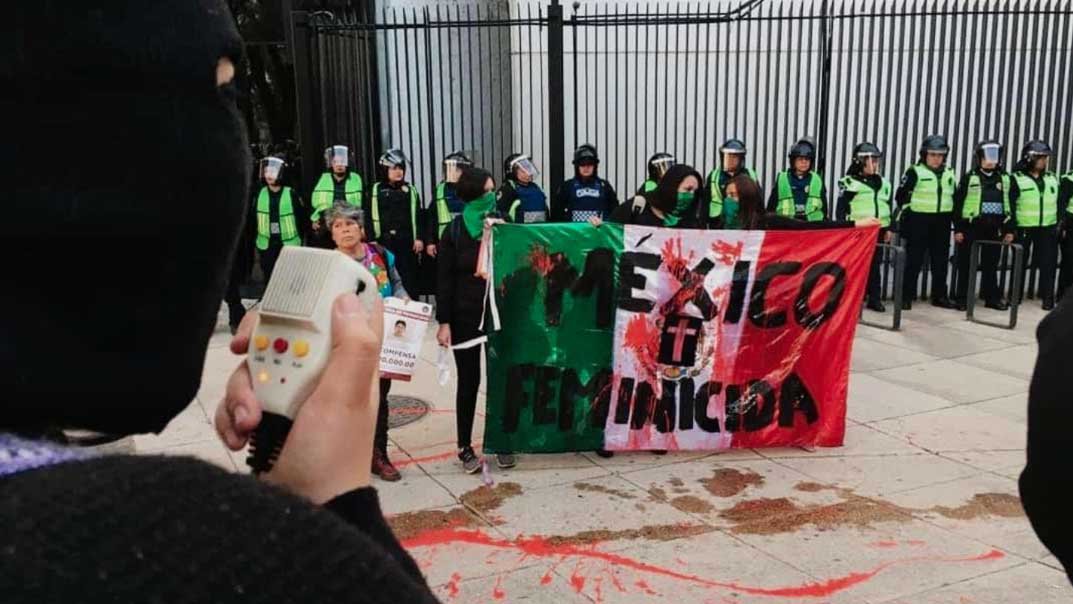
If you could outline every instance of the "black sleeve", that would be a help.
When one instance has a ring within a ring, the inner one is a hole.
[[[565,181],[554,190],[550,199],[549,214],[550,218],[550,222],[567,222],[567,210],[563,196],[563,192],[570,181]]]
[[[366,196],[363,192],[361,203],[362,207],[365,233],[366,240],[375,242],[378,239],[373,229],[372,212],[372,188],[370,187]]]
[[[967,193],[967,189],[970,178],[970,173],[964,173],[955,190],[953,197],[953,219],[955,232],[964,233],[967,228],[969,223],[963,217],[964,204]]]
[[[772,213],[776,212],[778,202],[777,193],[777,187],[773,187],[769,195],[766,210],[768,213]]]
[[[387,553],[397,561],[404,571],[416,581],[424,584],[425,580],[418,565],[402,546],[388,525],[381,510],[376,490],[370,486],[345,493],[326,503],[324,507],[332,512],[379,544]]]
[[[1018,183],[1016,178],[1011,175],[1010,180],[1010,190],[1009,194],[1010,206],[1010,211],[1011,215],[1009,223],[1014,230],[1017,226],[1016,215],[1017,217],[1017,203],[1020,192]]]
[[[1073,228],[1073,213],[1069,209],[1071,200],[1073,200],[1073,180],[1062,178],[1060,186],[1058,199],[1059,211],[1064,214],[1064,225],[1066,229]]]
[[[438,225],[438,211],[437,202],[434,191],[433,197],[431,202],[425,211],[425,238],[426,245],[437,245],[439,240]]]
[[[608,219],[613,211],[619,204],[617,193],[613,187],[609,182],[604,181],[604,185],[608,191],[605,195],[605,208],[602,219]]]
[[[444,231],[439,243],[437,253],[436,308],[436,319],[441,324],[449,324],[452,316],[455,290],[455,278],[453,271],[456,261],[456,251],[452,237],[452,232],[456,227],[456,223],[463,219],[458,216]]]
[[[764,229],[769,230],[815,230],[845,228],[854,228],[856,224],[852,221],[829,220],[815,221],[805,221],[773,214],[767,214],[764,219]]]
[[[895,200],[899,209],[903,208],[908,202],[917,180],[916,173],[913,168],[909,168],[903,176],[895,194]]]
[[[830,206],[828,192],[825,184],[821,176],[821,190],[820,194],[823,206],[823,215],[825,219],[830,219],[833,217],[830,211]]]
[[[423,239],[426,234],[426,219],[427,211],[422,206],[421,197],[420,193],[415,191],[415,197],[413,201],[416,205],[414,212],[414,223],[412,227],[415,233],[413,233],[415,240],[422,240],[423,244],[428,242]],[[410,186],[413,187],[412,183]]]
[[[1073,356],[1069,352],[1069,344],[1073,339],[1073,300],[1065,300],[1037,326],[1039,350],[1029,391],[1028,414],[1027,463],[1020,477],[1019,486],[1022,503],[1033,528],[1040,539],[1063,565],[1073,581],[1073,523],[1069,522],[1068,502],[1061,494],[1069,493],[1073,488],[1073,476],[1068,469],[1068,427],[1073,424],[1073,379]]]
[[[517,194],[513,187],[509,183],[505,183],[498,189],[497,202],[497,209],[506,221],[512,222],[516,222],[515,217],[509,214],[510,207],[517,198]]]
[[[850,214],[850,202],[856,194],[856,192],[842,189],[838,198],[836,207],[835,220],[845,220]]]

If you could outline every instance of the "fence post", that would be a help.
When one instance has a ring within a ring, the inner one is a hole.
[[[830,93],[831,38],[829,11],[829,0],[823,0],[821,7],[821,32],[822,44],[820,92],[821,96],[818,108],[819,112],[819,129],[817,143],[817,154],[816,169],[818,173],[825,174],[826,150],[828,131]]]
[[[301,147],[303,174],[302,190],[307,191],[313,188],[314,180],[320,174],[316,167],[320,165],[320,140],[322,136],[317,127],[315,103],[318,98],[311,74],[311,46],[312,32],[309,22],[309,13],[304,11],[290,12],[289,29],[292,46],[295,81],[295,102],[298,124],[298,140]]]
[[[563,20],[563,8],[558,0],[553,0],[548,9],[548,73],[549,151],[550,152],[547,187],[549,191],[554,191],[564,179],[565,150],[564,71]]]

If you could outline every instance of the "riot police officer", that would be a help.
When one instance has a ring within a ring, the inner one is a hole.
[[[424,248],[422,227],[425,223],[419,194],[416,187],[406,181],[408,159],[399,149],[389,149],[380,156],[378,163],[378,181],[373,185],[365,214],[365,228],[371,240],[385,247],[395,255],[397,268],[406,291],[417,291],[418,259]]]
[[[314,231],[319,233],[322,226],[322,213],[330,209],[336,201],[359,207],[363,205],[364,184],[361,175],[349,170],[350,149],[343,145],[333,145],[325,150],[325,160],[328,172],[323,173],[314,187],[311,196],[312,213],[310,217]]]
[[[497,193],[497,208],[509,221],[526,224],[547,222],[549,214],[546,195],[539,185],[534,180],[541,174],[529,156],[521,153],[513,153],[504,160],[504,181]]]
[[[721,158],[719,166],[711,171],[707,180],[706,196],[709,202],[708,214],[711,226],[715,228],[728,223],[733,229],[736,224],[736,209],[725,208],[726,187],[729,182],[740,173],[747,174],[749,178],[759,185],[756,173],[752,168],[745,165],[747,150],[745,145],[740,139],[728,139],[720,149]],[[728,215],[724,218],[725,209]]]
[[[444,180],[437,184],[433,204],[429,209],[427,219],[426,240],[428,244],[426,248],[428,255],[434,258],[437,254],[437,245],[443,231],[455,217],[461,213],[465,203],[459,198],[455,189],[455,185],[464,168],[473,166],[473,161],[461,151],[455,151],[446,156],[443,161]]]
[[[300,246],[302,242],[299,226],[301,222],[299,217],[304,213],[301,201],[291,188],[282,184],[283,158],[269,156],[262,159],[260,163],[260,174],[265,184],[260,188],[254,204],[254,211],[256,219],[255,244],[266,283],[270,279],[279,255],[284,246]]]
[[[1059,187],[1059,206],[1064,212],[1060,234],[1061,255],[1062,261],[1057,296],[1060,300],[1064,294],[1068,294],[1073,286],[1073,169],[1062,177]]]
[[[957,305],[949,299],[947,289],[947,265],[950,247],[950,234],[956,178],[953,169],[945,165],[949,149],[944,136],[933,135],[925,138],[920,148],[918,161],[905,172],[895,195],[898,210],[901,233],[906,242],[907,265],[903,286],[903,309],[911,309],[911,301],[915,298],[917,282],[926,253],[930,258],[932,279],[931,302],[936,307],[952,309]]]
[[[977,144],[973,156],[973,169],[963,175],[954,194],[953,216],[958,270],[955,286],[955,301],[959,310],[964,310],[967,304],[970,258],[974,241],[995,241],[1012,242],[1014,226],[1012,218],[1010,201],[1011,179],[1002,166],[1003,150],[1001,144],[996,141],[985,141]],[[986,307],[997,310],[1006,310],[1008,306],[998,287],[996,272],[999,258],[999,247],[985,244],[981,249],[980,255],[981,285],[980,291]]]
[[[1014,171],[1010,196],[1012,208],[1018,232],[1018,237],[1027,254],[1031,248],[1032,263],[1040,270],[1038,292],[1044,311],[1053,309],[1055,302],[1055,278],[1057,259],[1059,210],[1058,200],[1059,178],[1048,169],[1051,149],[1045,142],[1036,140],[1027,143],[1022,150],[1021,159]]]
[[[666,173],[676,162],[675,156],[665,152],[657,152],[650,157],[647,163],[647,180],[636,190],[636,195],[642,195],[654,191],[659,182]]]
[[[854,220],[876,218],[881,222],[877,243],[889,243],[891,239],[890,224],[892,212],[892,184],[880,174],[880,160],[884,154],[874,143],[862,142],[855,146],[851,162],[846,175],[839,182],[840,194],[836,208],[836,220]],[[871,310],[885,313],[885,307],[881,300],[880,267],[881,254],[877,251],[874,255],[868,279],[866,294],[866,307]]]
[[[618,204],[617,194],[609,182],[599,177],[597,172],[600,161],[596,148],[590,144],[583,144],[574,151],[573,163],[575,168],[575,176],[561,184],[552,199],[551,208],[552,220],[558,222],[581,222],[607,219]]]
[[[828,215],[827,195],[823,181],[819,174],[812,170],[815,159],[815,146],[810,138],[801,138],[790,148],[789,155],[790,167],[777,175],[775,183],[768,200],[767,211],[785,217],[809,221],[824,221]]]

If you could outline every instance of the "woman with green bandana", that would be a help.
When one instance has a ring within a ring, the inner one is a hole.
[[[654,190],[637,196],[632,200],[617,207],[611,216],[610,221],[626,224],[684,229],[702,229],[705,225],[702,219],[698,201],[698,194],[702,181],[701,175],[693,167],[677,163],[668,170]]]
[[[466,473],[475,473],[481,469],[481,464],[472,447],[471,438],[481,377],[481,353],[486,337],[480,327],[485,304],[486,279],[478,273],[478,259],[484,225],[488,219],[502,219],[496,208],[495,182],[487,171],[473,167],[465,167],[455,186],[456,193],[465,205],[461,214],[445,228],[439,240],[436,318],[440,325],[437,335],[439,345],[453,349],[457,373],[456,410],[458,457]],[[516,464],[515,455],[500,453],[495,457],[499,468],[510,468]]]

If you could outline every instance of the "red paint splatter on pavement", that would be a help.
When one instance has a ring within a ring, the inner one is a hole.
[[[404,547],[411,548],[457,543],[516,550],[528,557],[577,556],[583,559],[604,561],[612,565],[710,588],[728,589],[744,594],[789,598],[819,598],[828,597],[869,580],[885,570],[894,566],[917,562],[971,562],[995,560],[1004,558],[1006,554],[994,549],[986,553],[969,557],[916,557],[893,560],[866,571],[855,572],[818,582],[778,587],[763,587],[711,580],[661,567],[613,553],[599,551],[591,547],[584,548],[567,544],[554,544],[541,536],[523,537],[510,541],[491,537],[478,530],[439,529],[416,536],[403,542]],[[575,569],[570,581],[577,591],[584,588],[584,577]]]
[[[910,540],[905,542],[908,545],[915,547],[921,547],[926,545],[926,542],[919,540]]]
[[[898,546],[898,543],[895,541],[879,541],[867,544],[871,547],[882,548],[893,548]]]
[[[457,597],[459,593],[459,583],[461,579],[461,576],[457,571],[451,575],[449,582],[445,585],[448,592],[448,598],[453,599]]]
[[[735,264],[741,256],[743,252],[744,242],[739,240],[734,246],[722,240],[718,240],[712,243],[712,250],[716,255],[716,260],[724,265],[731,266]]]
[[[581,560],[579,560],[568,580],[575,591],[575,592],[580,593],[584,590],[586,579],[584,575],[580,574]]]
[[[501,584],[504,575],[499,575],[493,587],[492,597],[496,600],[503,600],[506,596],[506,592],[502,589]]]
[[[642,579],[638,579],[634,584],[640,589],[647,595],[656,595],[656,592],[649,586],[647,582]]]

